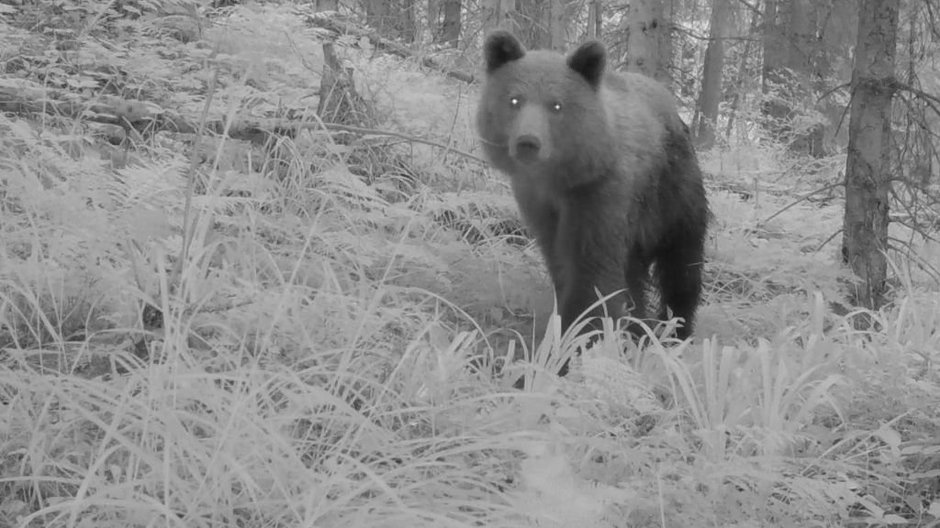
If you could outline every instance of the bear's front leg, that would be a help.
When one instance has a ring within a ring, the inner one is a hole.
[[[595,318],[608,315],[616,320],[625,315],[623,307],[626,300],[626,285],[624,273],[626,252],[624,234],[616,232],[615,226],[595,210],[578,207],[564,211],[558,223],[558,230],[554,248],[553,258],[560,277],[561,289],[556,288],[563,331],[568,329],[580,316]],[[615,295],[585,314],[588,309],[599,300],[598,293],[602,296]],[[600,328],[600,321],[594,319],[586,328]]]
[[[561,320],[562,332],[566,332],[575,321],[582,316],[588,318],[588,324],[584,326],[582,331],[598,330],[602,328],[599,317],[610,316],[616,321],[625,315],[623,308],[625,298],[623,293],[618,293],[589,311],[590,307],[599,301],[598,291],[603,298],[612,293],[624,290],[626,286],[623,273],[625,249],[622,239],[590,222],[563,216],[560,220],[552,258],[560,278],[556,283],[556,292]],[[558,376],[566,376],[569,369],[567,360],[558,372]]]

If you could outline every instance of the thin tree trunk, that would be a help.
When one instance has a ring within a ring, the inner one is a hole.
[[[820,157],[825,155],[823,140],[827,124],[816,119],[818,105],[815,99],[821,91],[826,92],[823,82],[831,73],[826,47],[828,16],[843,1],[833,0],[822,2],[811,0],[765,0],[764,20],[762,90],[764,97],[761,108],[764,119],[762,124],[771,139],[785,144],[790,151]]]
[[[787,96],[785,87],[792,81],[786,71],[787,53],[788,45],[785,38],[788,5],[789,0],[765,0],[763,22],[763,39],[762,91],[765,98],[761,106],[765,121],[764,125],[772,139],[776,141],[784,141],[787,130],[785,123],[789,116],[789,108],[786,102]]]
[[[885,285],[887,273],[886,251],[888,239],[890,174],[891,104],[895,88],[895,63],[899,0],[861,0],[859,12],[859,27],[853,74],[848,153],[845,178],[846,192],[842,254],[844,260],[861,280],[855,299],[856,303],[875,310],[884,303]]]
[[[427,0],[427,23],[429,32],[434,43],[438,43],[442,42],[443,36],[443,30],[441,18],[442,13],[441,0]]]
[[[722,74],[724,62],[724,41],[727,37],[727,29],[730,24],[730,17],[731,13],[729,0],[714,0],[710,21],[709,40],[706,51],[703,72],[702,83],[697,112],[698,121],[695,125],[695,135],[698,146],[705,149],[711,148],[715,142],[718,113],[722,92]]]
[[[548,6],[549,37],[550,41],[549,46],[552,50],[563,51],[567,48],[567,2],[564,0],[551,0]]]
[[[589,11],[587,25],[587,36],[591,39],[597,39],[601,37],[602,33],[602,19],[603,13],[601,0],[589,0]]]
[[[748,32],[748,37],[745,42],[744,50],[740,55],[740,59],[736,74],[734,93],[730,106],[728,116],[728,120],[725,135],[726,141],[730,141],[736,116],[742,96],[746,89],[747,69],[747,61],[750,56],[752,47],[754,40],[754,36],[758,34],[761,18],[758,13],[751,12],[751,20]]]
[[[414,0],[399,0],[398,5],[398,13],[396,13],[397,25],[399,29],[402,40],[407,43],[412,43],[420,40]]]
[[[460,0],[444,0],[443,11],[443,23],[441,28],[442,42],[447,44],[452,47],[457,47],[462,26],[461,15],[461,4]]]
[[[663,0],[631,0],[629,16],[627,23],[628,39],[627,52],[627,70],[641,73],[665,83],[671,86],[671,74],[669,68],[671,61],[672,46],[671,41],[671,22],[665,9]]]
[[[798,103],[797,114],[804,117],[816,107],[813,80],[826,77],[829,72],[816,69],[821,65],[820,59],[823,54],[823,40],[817,36],[821,30],[817,25],[824,9],[832,9],[831,1],[823,2],[816,0],[792,0],[791,18],[788,28],[787,40],[789,44],[787,65],[791,72],[795,72],[795,83],[792,90],[793,101]],[[816,122],[809,127],[797,127],[792,134],[789,151],[821,158],[824,154],[823,142],[825,127],[823,123]]]

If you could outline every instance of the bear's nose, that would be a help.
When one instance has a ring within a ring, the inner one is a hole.
[[[523,161],[531,161],[537,159],[541,146],[541,142],[538,137],[531,135],[522,135],[516,139],[516,154],[519,159]]]

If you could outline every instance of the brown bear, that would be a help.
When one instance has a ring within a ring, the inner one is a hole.
[[[660,319],[667,318],[666,306],[685,323],[676,333],[682,340],[690,335],[701,295],[704,245],[710,215],[701,174],[686,124],[679,117],[672,94],[658,82],[638,74],[605,72],[606,50],[599,42],[584,43],[566,58],[551,51],[527,51],[511,33],[497,30],[487,37],[484,47],[486,74],[476,125],[488,160],[508,176],[522,215],[542,251],[555,288],[564,331],[603,295],[624,291],[585,316],[592,317],[607,314],[616,319],[626,314],[625,305],[636,318],[647,318],[645,290],[652,266],[661,297]]]

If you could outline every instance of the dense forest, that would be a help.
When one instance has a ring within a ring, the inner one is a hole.
[[[0,527],[609,527],[940,526],[940,1],[922,0],[0,0]],[[639,334],[607,316],[596,330],[562,329],[549,272],[504,175],[489,164],[475,120],[482,88],[485,36],[507,29],[526,47],[568,53],[592,39],[603,43],[607,69],[650,76],[672,93],[702,170],[709,207],[702,299],[692,337],[678,339],[680,320],[627,318]]]

